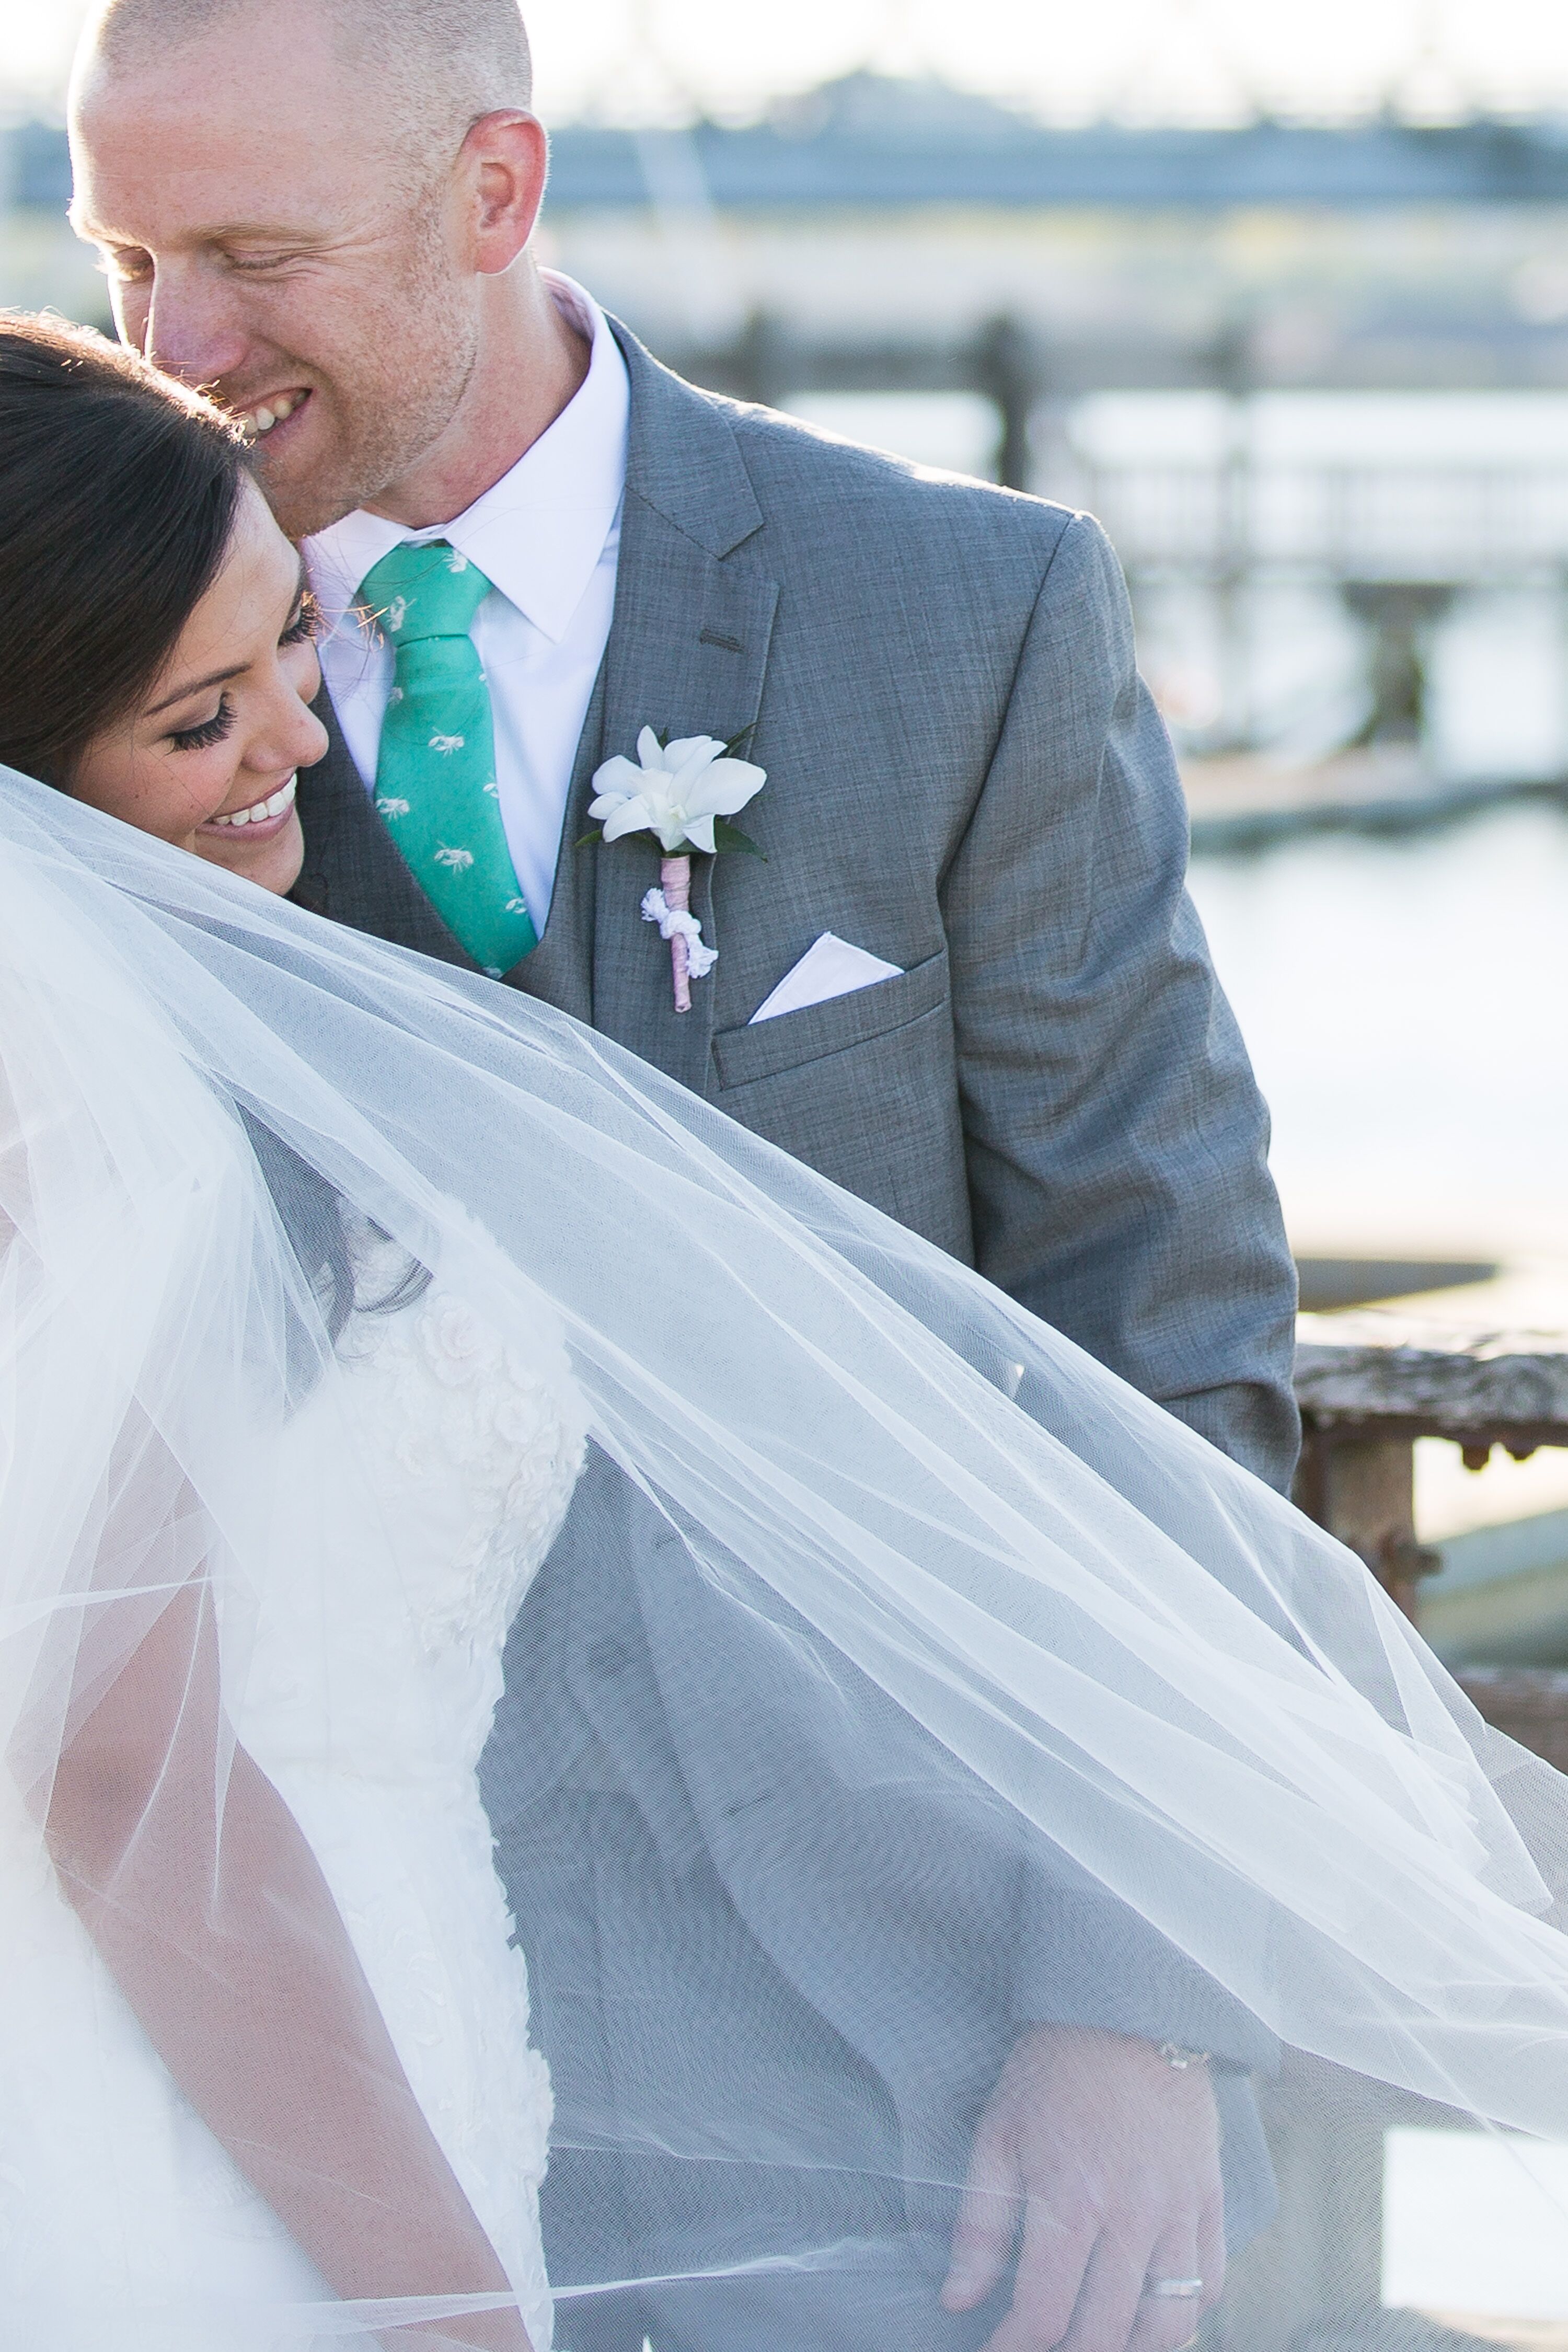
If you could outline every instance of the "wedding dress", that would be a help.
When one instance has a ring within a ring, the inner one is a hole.
[[[505,1633],[563,1516],[583,1456],[582,1409],[559,1348],[503,1346],[467,1306],[433,1286],[398,1311],[353,1315],[337,1347],[346,1377],[309,1397],[284,1431],[266,1599],[249,1637],[236,1729],[288,1802],[320,1863],[416,2095],[460,2184],[505,2265],[536,2352],[549,2352],[552,2318],[537,2219],[552,2108],[547,2072],[530,2042],[527,1974],[496,1875],[474,1773],[500,1693]],[[331,2300],[330,2290],[181,2095],[58,1888],[36,1825],[17,1811],[8,1820],[0,1871],[0,2345],[40,2352],[303,2352],[298,2309]],[[395,1288],[406,1261],[361,1219],[352,1250],[357,1295],[374,1299]],[[334,1565],[329,1588],[289,1573],[290,1563],[314,1562],[324,1541]],[[336,1475],[346,1448],[358,1457],[371,1488]]]
[[[1282,2042],[1283,2222],[1259,2242],[1231,2344],[1279,2352],[1345,2306],[1333,2269],[1351,2213],[1375,2213],[1385,2126],[1485,2128],[1568,2143],[1568,1782],[1489,1730],[1355,1557],[1013,1300],[586,1029],[526,998],[341,929],[15,775],[0,790],[0,2345],[5,2352],[381,2352],[476,2313],[467,2260],[401,2301],[337,2305],[174,2088],[56,1882],[36,1823],[64,1759],[173,1601],[211,1597],[221,1709],[314,1852],[405,2076],[542,2347],[551,2328],[535,2207],[551,2106],[473,1773],[499,1690],[501,1640],[594,1448],[572,1515],[572,1557],[633,1580],[628,1620],[584,1648],[601,1691],[559,1806],[516,1784],[508,1836],[542,1997],[563,1982],[615,2063],[562,2091],[555,2179],[600,2179],[626,2268],[556,2267],[559,2301],[621,2284],[721,2284],[747,2265],[834,2284],[846,2240],[824,2181],[864,2163],[871,2221],[957,2191],[976,2115],[1024,2020],[1015,1972],[1026,1909],[1039,1971],[1194,1984],[1247,2020],[1236,2064]],[[588,1815],[640,1856],[613,1948],[572,1948]],[[724,1969],[742,1941],[773,1966],[765,2067]],[[131,1972],[187,1984],[161,1921],[128,1904]],[[563,1753],[578,1698],[526,1659],[507,1704],[549,1710]],[[245,2091],[267,2052],[237,2032],[197,2052],[221,2089]],[[316,2119],[296,2086],[282,2116],[258,2100],[277,2179]],[[701,2196],[721,2168],[760,2228],[726,2238]],[[339,1317],[321,1206],[353,1249],[356,1312]],[[1173,2000],[1135,2038],[1202,2050]],[[669,2211],[623,2229],[628,2179],[667,2192]],[[203,1925],[228,1915],[189,1865],[171,1874]],[[1568,2262],[1568,2214],[1546,2189],[1542,2227]],[[345,2049],[331,1986],[311,2048]],[[220,1798],[228,1760],[220,1727],[205,1760]],[[552,1576],[536,1601],[587,1606]],[[707,2007],[672,2029],[689,1986]]]

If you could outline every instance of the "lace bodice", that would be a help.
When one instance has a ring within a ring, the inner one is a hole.
[[[321,1384],[285,1433],[271,1563],[253,1652],[242,1668],[241,1734],[268,1769],[329,1765],[361,1779],[408,1783],[472,1774],[501,1690],[501,1650],[511,1621],[561,1523],[583,1462],[584,1419],[563,1348],[546,1332],[526,1360],[437,1282],[398,1310],[356,1312],[338,1342],[342,1376]],[[353,1244],[359,1295],[373,1299],[394,1292],[407,1265],[397,1247],[363,1231]],[[320,1638],[300,1639],[308,1622]]]
[[[313,1845],[412,2084],[464,2189],[530,2305],[536,2352],[547,2325],[536,2213],[552,2111],[546,2068],[528,2042],[527,1973],[498,1880],[474,1773],[500,1694],[506,1632],[563,1519],[583,1463],[584,1416],[562,1348],[545,1332],[526,1359],[437,1282],[398,1311],[356,1313],[338,1343],[342,1377],[324,1382],[287,1433],[279,1517],[237,1726],[244,1742],[279,1788]],[[406,1264],[397,1251],[363,1231],[353,1240],[359,1295],[374,1298],[395,1289]]]

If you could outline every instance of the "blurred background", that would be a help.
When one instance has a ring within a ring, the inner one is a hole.
[[[705,0],[531,0],[540,109],[555,138],[541,247],[684,373],[923,464],[980,475],[1091,509],[1111,531],[1131,583],[1144,669],[1175,738],[1193,817],[1193,887],[1276,1117],[1275,1164],[1303,1278],[1306,1342],[1456,1352],[1513,1381],[1510,1407],[1363,1423],[1341,1415],[1341,1519],[1455,1664],[1489,1672],[1568,1668],[1568,10],[1550,0],[1323,0],[1297,10],[1237,0],[795,0],[778,11]],[[108,323],[102,281],[68,228],[62,87],[80,11],[74,0],[0,0],[0,301]],[[1557,2309],[1496,2325],[1496,2341],[1568,2347],[1568,2283]],[[1556,1710],[1535,1743],[1568,1763],[1568,1674],[1532,1685]],[[1512,2308],[1496,2277],[1463,2295],[1468,2312]]]

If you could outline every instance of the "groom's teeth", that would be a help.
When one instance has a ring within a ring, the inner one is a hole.
[[[242,415],[241,428],[253,437],[260,437],[271,431],[276,424],[287,421],[304,399],[303,394],[298,396],[281,395]]]
[[[297,776],[264,801],[228,814],[216,815],[206,821],[211,826],[227,829],[237,829],[280,815],[293,804],[297,794]]]

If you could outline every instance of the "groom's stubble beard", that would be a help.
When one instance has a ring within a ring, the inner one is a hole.
[[[478,364],[481,327],[473,280],[455,278],[437,227],[428,226],[411,242],[406,268],[381,300],[367,304],[355,321],[359,331],[353,348],[314,362],[306,358],[323,410],[296,464],[284,447],[273,457],[264,438],[257,448],[257,477],[282,530],[295,541],[311,536],[359,508],[372,506],[418,463],[445,433],[458,412]]]

